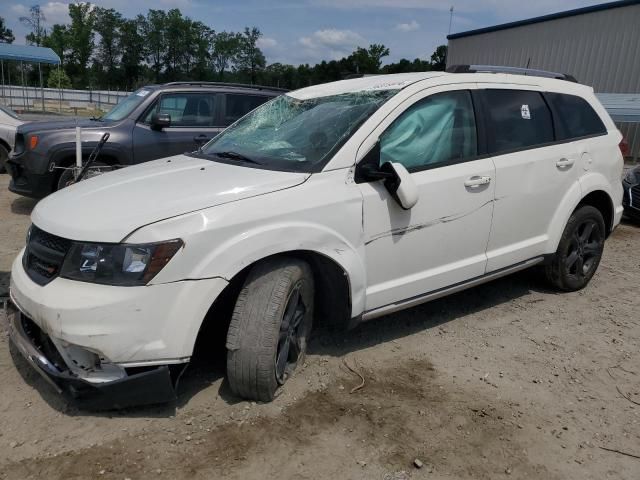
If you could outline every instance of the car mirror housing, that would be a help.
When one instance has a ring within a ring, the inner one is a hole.
[[[394,162],[386,162],[380,168],[381,172],[387,174],[384,183],[385,187],[397,203],[405,210],[409,210],[418,203],[419,195],[417,186],[407,169],[402,164]]]
[[[164,128],[170,127],[171,123],[171,116],[166,113],[153,113],[151,120],[151,127],[155,130],[161,130]]]

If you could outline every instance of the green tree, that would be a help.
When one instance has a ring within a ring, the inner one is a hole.
[[[122,79],[121,86],[132,89],[137,83],[142,74],[143,68],[143,63],[145,56],[144,39],[141,33],[145,18],[140,14],[136,19],[130,20],[124,20],[121,26],[121,33],[118,39],[118,50],[123,53],[121,57]]]
[[[71,81],[64,70],[56,68],[49,73],[47,84],[48,88],[59,88],[68,89],[72,87]]]
[[[166,13],[164,42],[166,47],[164,62],[168,79],[173,80],[178,79],[182,70],[182,66],[189,63],[188,54],[189,45],[188,44],[189,39],[190,19],[183,17],[179,9],[173,9]]]
[[[2,17],[0,17],[0,43],[12,43],[15,39],[15,38],[11,29],[7,28],[5,25],[5,19]]]
[[[258,72],[265,68],[266,62],[264,55],[256,43],[262,35],[260,31],[257,27],[250,28],[246,27],[241,39],[240,48],[234,60],[236,70],[249,76],[251,83],[255,83],[257,78]]]
[[[87,86],[87,78],[88,65],[94,49],[94,33],[93,29],[94,21],[94,16],[91,3],[70,3],[68,7],[71,19],[71,23],[68,28],[69,48],[69,61],[67,65],[67,70],[71,75],[74,84],[78,86]]]
[[[119,51],[118,46],[123,22],[122,15],[111,8],[96,7],[93,11],[94,17],[93,29],[101,37],[97,48],[96,59],[111,81],[114,80],[116,68],[119,58]]]
[[[28,44],[32,45],[41,46],[46,36],[46,31],[45,24],[46,18],[39,5],[32,5],[29,10],[29,16],[23,16],[19,18],[20,22],[31,29],[31,32],[25,37]]]
[[[147,57],[155,75],[155,81],[159,82],[166,48],[165,38],[166,26],[166,13],[161,10],[156,10],[150,9],[142,25],[142,29],[144,41],[147,48]]]
[[[62,65],[64,65],[69,46],[69,34],[66,25],[54,24],[49,34],[43,41],[43,46],[51,48],[60,58]]]
[[[222,31],[214,35],[213,42],[213,46],[211,56],[213,69],[217,74],[220,80],[224,80],[225,72],[230,69],[233,61],[238,55],[242,44],[242,35],[238,33]]]
[[[431,56],[432,70],[439,71],[444,71],[446,68],[447,45],[439,45]]]
[[[215,37],[215,32],[200,21],[191,22],[189,36],[190,67],[188,72],[193,78],[201,80],[207,79],[210,75],[209,66],[211,59],[211,46]]]

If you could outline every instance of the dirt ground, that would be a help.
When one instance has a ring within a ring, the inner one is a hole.
[[[547,289],[534,273],[526,272],[369,323],[347,333],[318,332],[312,341],[306,363],[287,384],[284,392],[271,404],[248,403],[233,397],[224,380],[224,354],[196,361],[185,373],[177,404],[107,413],[83,412],[56,395],[24,361],[10,351],[3,313],[0,317],[0,479],[182,479],[428,479],[640,479],[640,447],[640,227],[625,222],[609,239],[600,269],[588,288],[578,293],[557,294]],[[7,193],[7,175],[0,175],[0,296],[6,295],[10,264],[22,245],[34,202]],[[364,376],[364,387],[352,392],[362,381],[347,365]]]

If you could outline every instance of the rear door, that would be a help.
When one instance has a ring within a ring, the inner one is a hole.
[[[487,272],[498,270],[545,254],[551,224],[558,207],[578,178],[580,155],[575,143],[560,143],[555,134],[552,113],[542,92],[504,87],[496,89],[493,85],[481,92],[487,130],[488,150],[493,159],[496,169],[495,201],[491,231],[487,251]]]
[[[212,138],[225,128],[221,124],[220,109],[221,95],[213,92],[169,92],[161,94],[151,107],[145,112],[135,125],[133,135],[134,161],[138,163],[187,152],[192,152]],[[154,129],[151,125],[151,117],[157,113],[169,114],[171,118],[171,125],[161,130]]]

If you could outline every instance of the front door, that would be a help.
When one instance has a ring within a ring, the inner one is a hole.
[[[155,103],[135,125],[133,135],[134,162],[139,163],[160,158],[193,151],[223,130],[218,113],[218,96],[214,93],[173,92],[161,95]],[[171,118],[171,125],[161,130],[154,129],[151,123],[152,116],[159,113],[168,114]]]
[[[423,92],[408,100],[371,134],[380,139],[380,164],[389,161],[404,164],[419,189],[419,200],[412,209],[405,211],[393,199],[380,181],[359,184],[364,203],[364,225],[367,284],[366,310],[369,311],[446,287],[484,274],[486,265],[486,247],[490,232],[494,195],[494,167],[491,159],[479,158],[478,136],[471,93],[462,86],[457,90],[430,94]]]

